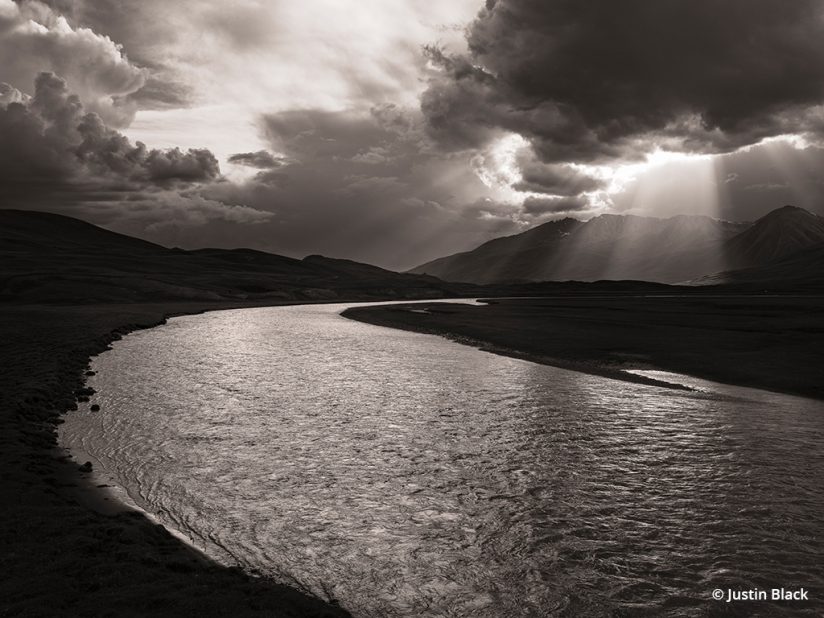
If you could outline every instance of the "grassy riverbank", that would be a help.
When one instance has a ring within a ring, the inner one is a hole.
[[[90,478],[56,446],[56,427],[64,410],[73,406],[90,356],[103,351],[112,340],[131,330],[157,325],[168,315],[228,307],[234,305],[204,302],[84,306],[0,305],[0,462],[0,584],[0,613],[4,616],[330,616],[347,615],[343,611],[291,589],[211,563],[138,512],[126,511],[110,513],[89,503],[88,496],[94,494]]]
[[[497,352],[585,372],[638,381],[621,370],[635,368],[656,368],[716,381],[824,399],[824,299],[818,296],[693,295],[651,296],[575,295],[530,299],[497,299],[481,306],[434,303],[414,306],[415,311],[399,306],[350,308],[344,316],[377,325],[442,335]]]

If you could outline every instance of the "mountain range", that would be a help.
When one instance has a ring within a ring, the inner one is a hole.
[[[585,222],[569,218],[543,224],[519,234],[491,240],[470,251],[440,258],[411,269],[411,273],[433,275],[445,280],[486,284],[508,281],[556,281],[639,280],[666,283],[690,282],[712,274],[761,267],[786,258],[798,252],[824,244],[824,218],[795,206],[786,206],[775,210],[753,223],[737,223],[700,216],[681,215],[666,219],[628,215],[602,215]],[[729,275],[725,280],[736,279]]]
[[[723,285],[735,290],[824,290],[824,219],[805,210],[786,205],[753,223],[733,223],[699,216],[679,216],[666,219],[632,216],[603,215],[586,222],[570,219],[547,223],[517,235],[494,239],[471,251],[435,260],[403,274],[366,264],[314,255],[299,259],[248,249],[212,249],[186,250],[166,247],[110,231],[71,217],[35,211],[0,210],[0,302],[94,303],[174,300],[252,302],[442,298],[460,296],[536,295],[591,292],[628,293],[652,292],[662,283],[688,282],[692,287]],[[553,281],[601,282],[598,285]]]

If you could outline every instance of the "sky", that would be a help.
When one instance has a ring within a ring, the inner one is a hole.
[[[172,247],[250,247],[297,257],[318,253],[403,269],[568,215],[583,220],[606,213],[665,217],[690,214],[751,221],[787,203],[824,214],[824,0],[621,0],[451,0],[443,3],[420,0],[233,0],[0,0],[0,206],[59,212]]]

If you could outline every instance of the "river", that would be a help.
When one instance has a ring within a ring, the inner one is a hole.
[[[96,413],[86,405],[68,415],[59,435],[64,446],[93,459],[99,472],[126,489],[132,501],[218,559],[338,601],[356,616],[510,616],[707,615],[712,589],[795,587],[824,591],[824,403],[668,374],[661,376],[695,388],[687,391],[613,380],[491,354],[438,337],[366,325],[339,316],[348,305],[310,305],[221,311],[174,318],[162,327],[131,333],[93,361]],[[790,614],[797,605],[759,603],[749,613]]]

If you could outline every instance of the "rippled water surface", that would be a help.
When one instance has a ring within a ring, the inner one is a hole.
[[[61,433],[64,443],[93,457],[142,507],[187,534],[214,556],[337,600],[357,616],[468,616],[491,617],[561,615],[706,615],[711,589],[803,585],[823,595],[824,403],[675,376],[665,377],[700,388],[696,393],[621,382],[498,356],[435,337],[366,325],[338,316],[344,305],[233,310],[176,318],[163,327],[131,334],[93,362],[97,375],[89,379],[102,410],[73,412]],[[767,615],[791,610],[792,605],[757,605]]]

